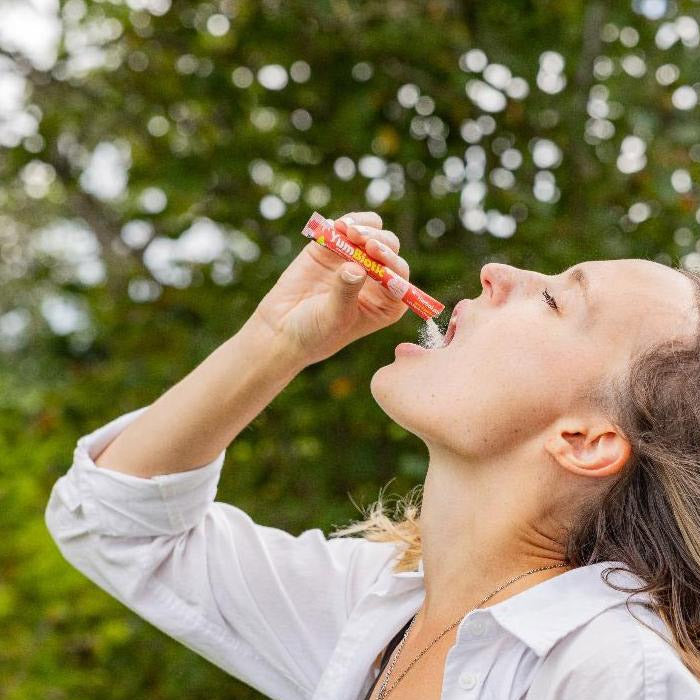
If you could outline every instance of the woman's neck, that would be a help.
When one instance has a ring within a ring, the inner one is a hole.
[[[423,489],[420,521],[425,589],[425,601],[414,626],[418,633],[442,629],[478,605],[484,598],[510,579],[532,569],[564,563],[564,530],[554,522],[542,523],[532,514],[541,509],[537,504],[538,490],[532,487],[530,474],[518,474],[517,484],[508,470],[495,465],[479,470],[461,468],[459,464],[436,463],[432,458]],[[570,567],[561,567],[536,572],[523,577],[505,587],[484,603],[483,607],[493,605],[548,579],[567,571]]]

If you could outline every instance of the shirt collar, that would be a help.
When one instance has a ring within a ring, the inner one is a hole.
[[[627,588],[638,588],[644,585],[644,581],[626,569],[622,562],[606,561],[573,569],[539,583],[499,603],[476,610],[472,614],[491,615],[500,626],[519,639],[539,656],[546,655],[557,641],[609,608],[625,603],[630,593],[613,589],[601,576],[604,569],[615,566],[623,567],[625,571],[612,571],[607,579],[616,585]],[[423,563],[421,558],[416,571],[393,573],[396,578],[423,578]],[[640,593],[632,597],[631,602],[651,603],[653,597],[648,593]]]

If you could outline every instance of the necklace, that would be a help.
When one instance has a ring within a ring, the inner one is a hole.
[[[502,589],[523,577],[540,571],[567,566],[569,565],[565,563],[555,565],[536,568],[514,577],[503,584],[483,599],[476,607],[469,610],[449,626],[414,658],[411,662],[395,681],[391,687],[387,689],[388,681],[400,655],[403,646],[416,620],[417,614],[414,616],[401,641],[394,652],[393,657],[377,696],[377,700],[383,700],[393,691],[403,678],[418,660],[438,641],[448,632],[459,624],[466,615],[481,606]]]

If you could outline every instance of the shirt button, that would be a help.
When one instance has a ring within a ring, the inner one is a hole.
[[[460,687],[465,690],[471,690],[477,685],[478,679],[478,674],[466,671],[461,673],[458,680]]]
[[[474,636],[481,636],[485,630],[485,626],[483,622],[477,620],[472,623],[470,629]]]

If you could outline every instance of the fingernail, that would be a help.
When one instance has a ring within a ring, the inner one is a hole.
[[[355,227],[357,231],[364,235],[368,235],[372,232],[372,228],[362,225],[356,225]]]
[[[353,218],[348,216],[343,216],[345,217],[341,217],[341,220],[348,225],[354,225],[355,223]]]
[[[388,248],[387,246],[375,239],[371,239],[374,240],[381,253],[387,253],[389,249]]]
[[[345,281],[350,283],[354,283],[358,281],[362,278],[362,275],[355,274],[345,269],[341,270],[341,275]]]

